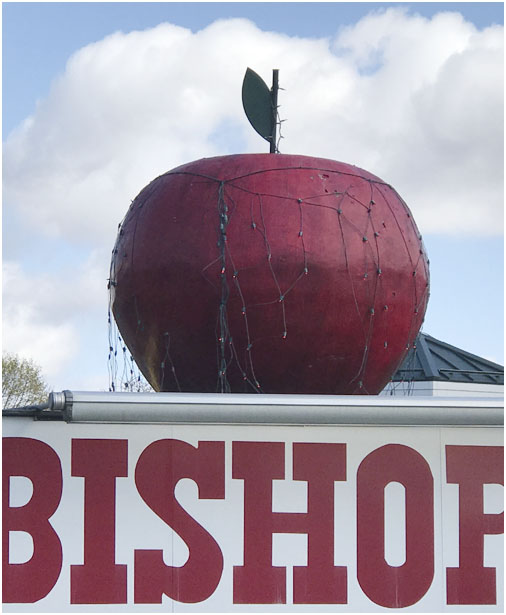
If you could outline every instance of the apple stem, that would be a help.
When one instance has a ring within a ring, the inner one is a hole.
[[[277,136],[277,111],[278,101],[279,79],[279,69],[273,69],[273,79],[271,91],[272,109],[273,118],[272,119],[272,134],[270,140],[270,153],[278,153],[276,142]]]

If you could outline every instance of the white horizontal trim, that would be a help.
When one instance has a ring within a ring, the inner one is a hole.
[[[117,423],[236,424],[315,425],[431,425],[492,426],[503,425],[504,401],[495,398],[401,397],[375,396],[336,396],[221,394],[165,393],[124,393],[78,392],[65,391],[65,401],[64,418],[69,422],[96,422]],[[64,410],[61,405],[52,410]]]

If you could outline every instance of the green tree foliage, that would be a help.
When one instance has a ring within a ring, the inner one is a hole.
[[[14,354],[4,353],[2,357],[2,408],[12,408],[45,403],[48,397],[49,389],[42,376],[40,367],[31,360],[21,358]]]

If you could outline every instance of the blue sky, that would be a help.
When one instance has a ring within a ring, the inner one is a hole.
[[[501,153],[503,125],[496,110],[503,97],[496,50],[502,37],[503,3],[62,3],[2,3],[3,44],[4,238],[4,349],[31,356],[42,365],[53,388],[107,388],[107,300],[104,283],[116,228],[138,190],[161,171],[204,156],[246,151],[265,151],[265,145],[241,119],[238,73],[244,69],[227,61],[235,53],[267,79],[276,59],[281,62],[281,75],[292,86],[280,95],[289,118],[281,151],[329,157],[357,164],[393,183],[410,206],[421,229],[431,263],[431,296],[423,330],[435,337],[503,364],[503,246]],[[167,69],[160,58],[154,68],[176,89],[201,80],[207,94],[222,89],[224,110],[209,111],[209,134],[204,138],[194,125],[196,116],[168,118],[175,124],[163,128],[171,138],[163,144],[157,133],[156,114],[176,114],[170,106],[148,107],[129,90],[128,71],[139,85],[145,76],[130,69],[138,49],[156,48],[178,39],[186,50],[185,61],[167,57]],[[350,100],[360,100],[377,141],[369,143],[357,134],[357,117],[342,119],[325,100],[321,104],[321,123],[316,122],[309,136],[300,132],[306,111],[293,100],[298,89],[326,79],[337,88],[350,90]],[[139,140],[150,150],[150,157],[125,158]],[[297,58],[315,58],[299,70],[307,85],[295,81]],[[123,120],[114,141],[104,118]],[[125,72],[124,95],[109,84]],[[369,108],[365,96],[372,83],[378,102]],[[113,191],[109,185],[112,177],[126,178],[120,190]],[[389,92],[393,97],[384,107],[399,105],[395,112],[382,108],[381,99]],[[242,21],[227,29],[230,18],[248,18],[256,29]],[[156,29],[163,21],[186,29]],[[126,135],[130,125],[126,118],[142,132]],[[388,139],[388,157],[381,149],[382,140]],[[102,198],[110,204],[110,212],[97,202]],[[212,26],[217,19],[225,20],[224,26]],[[215,55],[215,65],[204,66]],[[235,32],[244,32],[244,44]],[[144,36],[128,35],[138,29]]]

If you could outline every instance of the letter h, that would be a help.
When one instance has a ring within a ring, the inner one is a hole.
[[[334,566],[334,482],[346,480],[346,445],[323,443],[293,443],[293,479],[308,482],[307,513],[285,513],[272,511],[272,479],[284,479],[285,444],[281,442],[233,442],[233,478],[244,480],[244,566],[234,566],[234,604],[263,604],[286,603],[286,568],[272,566],[272,533],[304,533],[308,535],[308,566],[295,566],[293,581],[293,603],[298,604],[345,604],[347,600],[347,571],[345,566]]]

